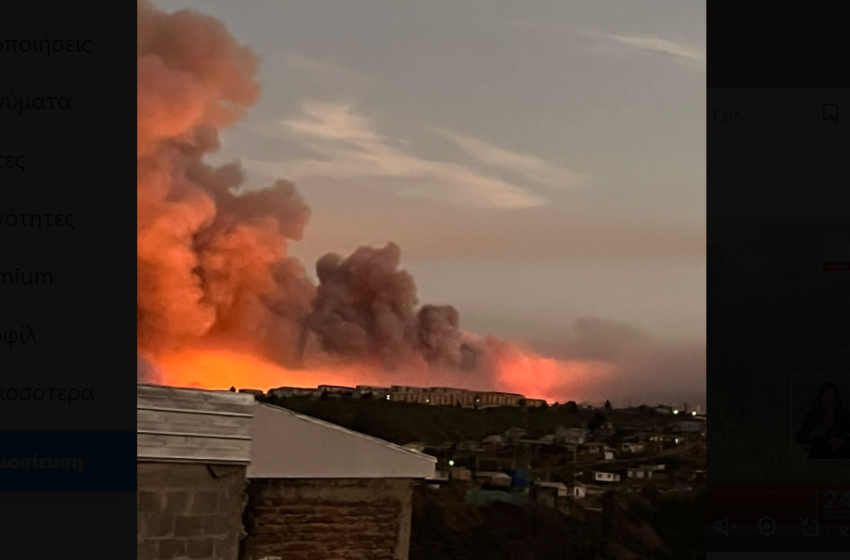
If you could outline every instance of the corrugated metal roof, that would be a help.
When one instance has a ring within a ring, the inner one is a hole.
[[[226,464],[249,464],[251,456],[251,426],[256,403],[254,396],[224,391],[210,391],[138,384],[137,389],[137,460],[151,462],[184,462]]]
[[[267,404],[256,407],[252,432],[253,445],[251,463],[248,468],[248,478],[433,478],[436,474],[436,458],[320,420]]]

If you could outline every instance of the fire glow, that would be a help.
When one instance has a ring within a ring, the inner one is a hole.
[[[388,384],[419,386],[425,384],[432,386],[450,386],[472,390],[493,390],[524,394],[527,398],[543,399],[549,402],[572,400],[586,392],[585,384],[595,383],[612,372],[611,367],[603,362],[565,361],[542,357],[516,347],[502,346],[495,367],[495,373],[491,379],[460,378],[453,372],[425,371],[402,371],[389,374],[378,367],[334,365],[313,368],[289,369],[250,354],[224,350],[189,350],[152,359],[162,372],[161,384],[179,387],[195,387],[216,390],[226,390],[232,387],[266,390],[282,386],[289,386],[310,388],[325,385],[353,387],[360,385],[384,386]]]

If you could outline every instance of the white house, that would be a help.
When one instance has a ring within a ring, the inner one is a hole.
[[[601,482],[619,482],[621,478],[619,474],[604,472],[596,471],[593,473],[594,477],[594,481]]]

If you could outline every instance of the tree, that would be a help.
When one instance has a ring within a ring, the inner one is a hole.
[[[321,401],[328,400],[328,398],[329,398],[327,390],[323,390],[323,391],[320,396],[319,400],[323,400]]]
[[[578,410],[578,406],[576,402],[574,401],[570,401],[566,403],[566,408],[568,412],[575,412]]]
[[[610,412],[612,410],[612,406],[610,402],[610,400],[606,400],[604,406],[606,412]]]
[[[587,428],[592,431],[594,431],[601,427],[606,421],[606,417],[601,411],[597,411],[588,423]]]

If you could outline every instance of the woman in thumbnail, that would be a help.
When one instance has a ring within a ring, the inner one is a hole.
[[[842,405],[838,389],[833,383],[825,382],[820,385],[816,394],[813,404],[795,437],[798,444],[809,446],[809,452],[808,459],[850,459],[850,449],[847,444],[850,439],[850,412]]]

